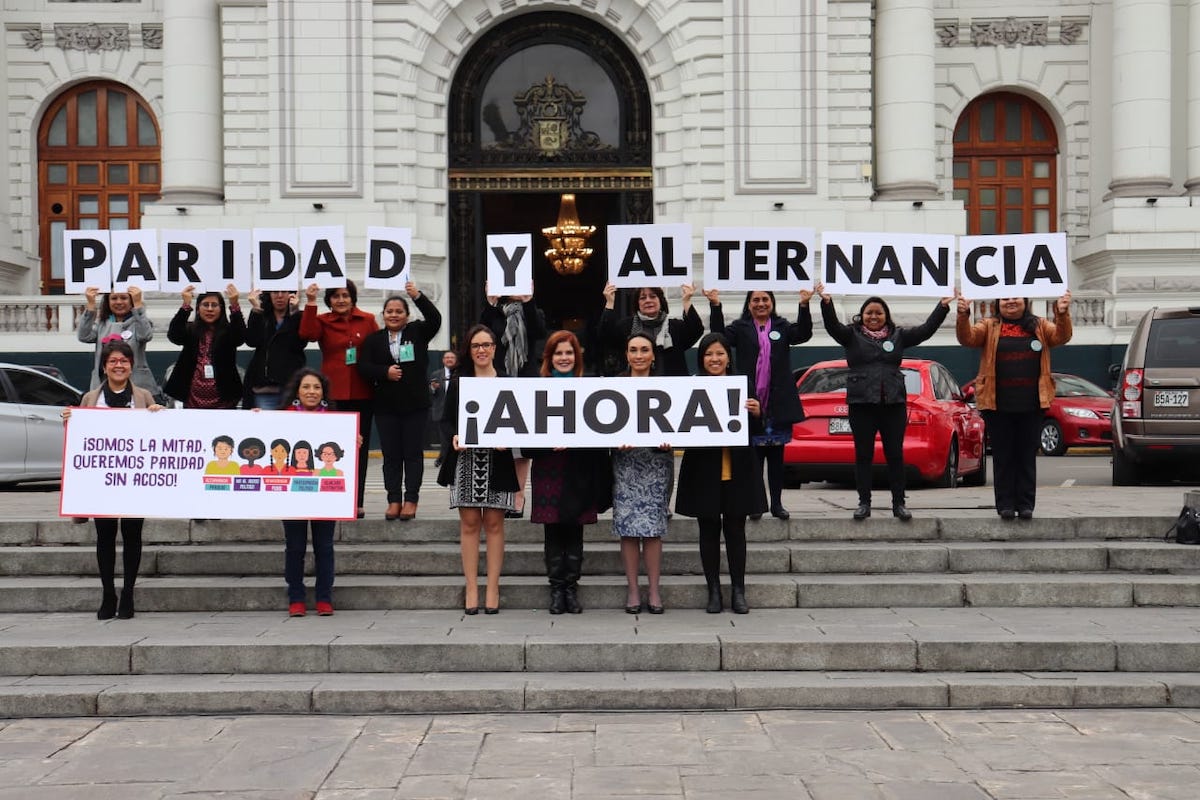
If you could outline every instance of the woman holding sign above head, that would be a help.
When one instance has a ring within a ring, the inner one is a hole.
[[[90,386],[92,390],[99,388],[101,382],[100,353],[104,344],[115,337],[129,345],[133,352],[132,383],[156,396],[161,391],[146,360],[146,345],[154,336],[153,323],[145,309],[141,288],[130,286],[127,292],[110,292],[97,301],[99,294],[97,287],[88,287],[85,292],[86,307],[78,322],[77,337],[79,342],[95,344],[95,362]]]
[[[854,520],[863,520],[871,515],[872,466],[877,431],[885,454],[894,516],[902,521],[910,521],[912,517],[905,504],[905,476],[903,444],[908,414],[906,385],[900,366],[905,350],[929,339],[945,320],[953,297],[943,297],[923,324],[915,328],[902,328],[894,325],[886,302],[878,297],[869,297],[848,326],[839,321],[830,296],[819,283],[815,289],[820,295],[824,327],[831,337],[844,347],[849,370],[846,388],[849,421],[855,447],[855,477],[859,503],[853,515]]]
[[[374,417],[379,433],[383,457],[384,482],[389,497],[385,519],[407,521],[416,517],[424,465],[424,445],[428,412],[431,402],[426,382],[428,367],[428,344],[441,328],[441,314],[434,305],[411,281],[405,287],[407,298],[397,295],[387,297],[383,307],[384,329],[372,333],[364,340],[358,366],[359,374],[374,388]],[[410,298],[424,318],[415,320],[410,318]]]
[[[487,580],[484,611],[488,614],[499,613],[499,582],[504,552],[504,521],[506,512],[513,510],[518,483],[511,451],[505,448],[465,447],[456,433],[452,440],[452,449],[442,463],[436,482],[450,488],[450,507],[458,509],[460,521],[460,547],[465,584],[464,611],[470,616],[479,612],[478,579],[480,530],[486,535],[486,566]],[[467,333],[458,371],[447,389],[445,415],[457,431],[461,378],[487,379],[502,376],[493,359],[498,337],[486,325],[476,324]]]
[[[751,438],[758,452],[760,473],[762,462],[766,463],[771,515],[784,521],[791,516],[782,504],[783,472],[783,446],[790,440],[793,425],[805,418],[792,373],[790,353],[791,346],[809,341],[812,336],[812,321],[809,305],[813,291],[801,290],[797,323],[792,323],[777,314],[774,293],[770,291],[752,291],[747,293],[741,317],[725,326],[716,291],[706,294],[714,307],[712,331],[724,334],[736,351],[736,373],[749,376],[760,404],[763,430]],[[752,514],[750,519],[758,519],[761,514]]]
[[[960,345],[982,349],[980,367],[975,383],[975,403],[984,416],[992,449],[994,471],[993,486],[997,513],[1003,520],[1032,520],[1036,493],[1036,459],[1044,413],[1055,397],[1055,384],[1051,374],[1050,348],[1069,342],[1073,331],[1069,312],[1071,296],[1069,290],[1054,303],[1054,321],[1032,315],[1028,299],[1015,297],[998,299],[999,317],[984,318],[972,324],[970,302],[961,296],[958,301],[956,332]]]
[[[190,321],[195,288],[189,285],[181,292],[182,304],[168,327],[168,340],[183,348],[163,388],[166,394],[182,402],[186,408],[213,409],[231,409],[236,407],[242,398],[243,384],[236,364],[236,350],[245,341],[246,327],[238,302],[239,292],[233,284],[228,284],[224,295],[215,291],[202,292],[197,300],[195,319]],[[226,297],[229,303],[228,315],[226,309]]]
[[[334,544],[335,520],[304,520],[288,519],[282,521],[285,538],[285,579],[288,593],[289,617],[304,617],[307,611],[304,581],[304,563],[310,527],[314,558],[315,588],[315,608],[319,616],[333,616],[332,593],[335,575]],[[333,410],[329,398],[329,380],[319,372],[306,367],[294,374],[281,395],[281,409],[307,413],[321,413]],[[305,471],[297,470],[294,465],[286,465],[286,471],[278,465],[277,445],[282,445],[283,458],[286,459],[287,441],[277,440],[272,445],[272,459],[283,474],[311,474],[311,470]],[[311,453],[311,447],[304,440],[297,442],[293,452],[300,450],[302,445]]]
[[[510,377],[529,377],[538,375],[537,346],[546,335],[544,316],[534,303],[531,295],[511,296],[487,296],[480,322],[491,329],[498,342],[494,358]],[[505,516],[511,518],[520,518],[524,516],[524,492],[531,461],[516,450],[514,457],[519,486],[515,499],[515,509]]]
[[[581,613],[583,609],[578,599],[578,583],[583,568],[583,526],[596,523],[598,513],[611,505],[612,466],[605,449],[570,449],[559,447],[532,451],[532,522],[544,524],[544,559],[551,592],[549,610],[550,614]],[[541,363],[541,377],[581,377],[583,373],[583,349],[577,337],[569,331],[561,330],[549,335]]]
[[[634,333],[645,333],[654,345],[655,375],[668,376],[685,376],[689,374],[685,356],[687,351],[696,344],[704,332],[704,325],[691,300],[695,290],[693,285],[685,284],[681,287],[682,317],[670,318],[667,300],[663,289],[656,287],[643,287],[635,290],[636,312],[631,316],[619,318],[615,312],[616,287],[610,282],[603,289],[605,304],[599,322],[598,331],[601,342],[610,350],[624,350],[628,338]]]
[[[102,586],[102,601],[96,617],[102,620],[114,618],[129,619],[135,615],[133,596],[142,554],[143,518],[95,518],[97,564]],[[125,340],[117,339],[103,344],[100,349],[100,386],[82,396],[81,407],[122,408],[143,408],[156,411],[162,408],[148,391],[132,383],[134,350]],[[123,587],[118,600],[115,585],[116,539],[119,532],[122,538],[123,548]],[[69,420],[71,412],[69,408],[62,412],[63,420]]]
[[[622,446],[612,455],[613,471],[613,533],[621,537],[621,556],[627,580],[627,598],[625,611],[630,614],[641,613],[643,606],[638,585],[639,557],[644,558],[648,582],[648,592],[645,606],[650,614],[663,614],[664,608],[660,593],[662,538],[668,529],[669,503],[674,474],[674,453],[668,442],[655,447]],[[655,341],[645,332],[638,332],[628,338],[624,353],[629,369],[623,374],[636,378],[649,377],[655,374]]]
[[[735,613],[744,614],[750,611],[745,596],[745,571],[747,554],[745,528],[748,514],[765,512],[767,505],[762,479],[762,470],[750,445],[750,435],[760,428],[761,408],[751,385],[746,403],[750,425],[746,432],[745,447],[690,447],[685,450],[680,467],[675,509],[676,513],[697,518],[700,553],[708,591],[707,613],[719,613],[723,607],[720,583],[720,541],[724,534],[730,582],[730,607]],[[732,374],[732,354],[727,341],[722,334],[710,333],[700,340],[697,356],[700,376],[723,376]]]
[[[347,278],[345,287],[329,288],[324,291],[324,303],[331,311],[318,315],[316,301],[320,289],[315,282],[305,289],[306,304],[300,321],[299,334],[303,340],[317,342],[322,354],[321,372],[328,377],[330,388],[329,399],[337,402],[339,410],[356,413],[359,420],[359,432],[365,442],[358,455],[357,517],[365,517],[363,502],[373,409],[372,389],[357,368],[361,348],[366,337],[379,329],[374,316],[357,308],[357,286]]]

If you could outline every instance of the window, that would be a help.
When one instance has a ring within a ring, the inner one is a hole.
[[[69,89],[53,101],[42,121],[38,138],[39,222],[43,294],[63,293],[62,231],[70,229],[138,229],[144,205],[158,199],[161,187],[159,131],[147,103],[127,88],[111,82],[90,82]]]
[[[66,406],[77,405],[80,399],[79,395],[72,390],[45,376],[33,371],[26,370],[8,369],[6,373],[22,403],[35,405]]]
[[[963,201],[968,215],[968,234],[1047,233],[1056,231],[1056,178],[1058,146],[1053,126],[1044,111],[1028,98],[1012,93],[995,93],[980,97],[971,103],[960,118],[954,134],[953,186],[955,199]]]

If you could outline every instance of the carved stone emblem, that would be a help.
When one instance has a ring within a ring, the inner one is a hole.
[[[59,48],[65,50],[78,50],[88,52],[98,52],[104,50],[130,50],[129,28],[128,24],[99,24],[95,23],[75,24],[57,23],[54,27],[56,44]]]
[[[975,46],[998,45],[1013,47],[1018,44],[1031,45],[1046,45],[1048,21],[1044,19],[1015,18],[1010,17],[1003,20],[992,20],[972,21],[972,40]]]
[[[552,74],[513,98],[519,121],[516,131],[504,130],[498,108],[484,108],[484,122],[490,126],[497,141],[485,149],[525,154],[544,159],[558,159],[573,153],[613,151],[613,146],[602,143],[597,133],[583,129],[582,118],[587,101],[584,95],[557,81]]]

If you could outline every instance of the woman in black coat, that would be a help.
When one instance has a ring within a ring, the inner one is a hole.
[[[244,408],[278,409],[283,389],[295,373],[306,366],[305,350],[307,342],[299,337],[299,326],[301,315],[295,306],[296,293],[283,290],[262,292],[255,290],[248,295],[252,308],[246,324],[246,344],[255,350],[245,374]],[[267,306],[265,310],[260,298],[265,297]]]
[[[604,288],[605,307],[601,314],[598,327],[599,338],[606,349],[623,353],[629,337],[635,333],[646,333],[654,344],[655,374],[665,376],[685,376],[689,374],[685,357],[686,353],[704,334],[704,324],[690,301],[695,291],[691,283],[681,286],[682,317],[670,318],[667,300],[663,289],[656,287],[643,287],[636,290],[636,310],[633,315],[622,318],[617,316],[615,309],[616,287],[609,283]],[[620,369],[625,369],[622,356]]]
[[[404,289],[425,319],[411,320],[408,299],[398,295],[387,297],[383,307],[384,328],[371,333],[364,339],[357,365],[359,373],[372,388],[374,418],[379,432],[383,459],[383,473],[389,502],[384,519],[407,521],[416,517],[424,465],[423,447],[426,436],[426,423],[431,402],[426,379],[428,372],[428,343],[440,330],[442,319],[440,313],[431,301],[418,290],[414,283],[408,282]]]
[[[693,447],[685,449],[679,471],[675,510],[678,514],[697,518],[700,553],[708,590],[707,613],[719,613],[723,608],[720,584],[720,542],[723,531],[730,578],[730,607],[735,613],[744,614],[749,611],[745,596],[746,541],[745,530],[747,515],[754,513],[761,514],[767,507],[762,481],[762,470],[749,444],[751,432],[757,428],[761,408],[751,389],[746,405],[751,421],[744,447]],[[722,335],[713,333],[702,338],[698,347],[698,375],[721,376],[731,374],[732,358],[728,342]]]
[[[812,319],[808,304],[814,292],[806,290],[800,292],[797,323],[792,323],[776,314],[774,292],[754,291],[747,293],[741,317],[725,326],[716,291],[708,295],[713,307],[712,332],[723,333],[736,351],[736,372],[748,376],[762,408],[763,431],[752,438],[761,464],[766,462],[771,514],[782,521],[791,516],[782,505],[783,471],[783,447],[791,438],[792,426],[805,418],[792,373],[790,347],[810,340],[812,336]],[[752,514],[752,520],[761,515]]]
[[[197,300],[196,319],[190,322],[195,287],[189,285],[181,293],[182,305],[168,326],[168,340],[180,346],[182,350],[163,389],[167,395],[182,402],[186,408],[234,409],[242,398],[242,381],[237,368],[236,350],[245,341],[246,327],[238,302],[238,291],[233,284],[228,284],[224,296],[216,291],[203,292]],[[226,311],[226,297],[229,302],[228,315]]]
[[[872,466],[876,434],[880,435],[887,464],[893,515],[902,521],[908,522],[912,517],[905,504],[905,482],[903,442],[907,421],[907,393],[900,365],[906,348],[914,347],[932,336],[946,318],[952,297],[942,298],[924,324],[914,328],[900,328],[893,323],[887,303],[879,297],[869,297],[848,326],[839,322],[830,297],[818,283],[824,326],[831,337],[844,347],[849,370],[846,389],[848,416],[855,446],[855,475],[859,504],[853,515],[855,520],[863,520],[871,515]]]

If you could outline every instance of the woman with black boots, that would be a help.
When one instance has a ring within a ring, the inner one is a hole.
[[[866,519],[871,513],[872,467],[877,431],[881,440],[887,465],[893,515],[905,523],[913,518],[905,503],[905,475],[903,444],[908,415],[906,385],[900,366],[906,348],[914,347],[930,338],[945,320],[953,297],[943,297],[925,322],[916,328],[902,328],[894,325],[886,302],[878,297],[869,297],[848,326],[839,322],[830,297],[818,283],[824,325],[829,335],[844,347],[849,370],[846,388],[849,421],[855,447],[855,475],[859,504],[853,516],[856,521]]]
[[[763,430],[751,439],[759,458],[759,473],[765,461],[770,499],[770,513],[779,520],[787,520],[791,514],[782,506],[783,470],[783,447],[791,438],[793,425],[805,419],[791,367],[791,346],[809,341],[812,336],[812,321],[809,305],[813,292],[805,289],[800,294],[797,323],[792,323],[777,314],[774,293],[767,291],[752,291],[747,293],[741,317],[726,326],[721,308],[714,292],[709,298],[712,309],[712,333],[723,333],[736,351],[735,372],[750,377],[754,392],[760,403]],[[751,519],[758,519],[762,514],[752,514]]]
[[[597,514],[611,506],[611,463],[605,449],[532,449],[524,450],[532,456],[532,522],[544,524],[544,557],[550,588],[549,614],[582,613],[577,591],[583,562],[583,527],[597,522]],[[583,372],[583,349],[577,337],[569,331],[561,330],[552,334],[546,342],[540,373],[542,377],[581,377]]]
[[[749,610],[745,595],[745,571],[747,554],[745,528],[748,514],[765,512],[767,504],[762,482],[762,470],[749,443],[751,433],[759,426],[760,404],[751,391],[745,404],[751,418],[744,446],[720,447],[690,447],[685,450],[680,466],[675,511],[681,515],[695,517],[698,523],[700,555],[708,590],[707,613],[719,613],[723,607],[720,583],[720,540],[724,533],[730,581],[730,607],[735,613],[746,614]],[[709,334],[701,339],[698,349],[699,376],[722,376],[731,374],[731,353],[727,340],[720,334]]]
[[[97,613],[97,619],[105,620],[113,618],[128,619],[134,616],[134,587],[140,567],[144,518],[95,518],[97,564],[102,586],[102,601]],[[156,411],[162,408],[148,391],[132,384],[131,379],[135,356],[132,347],[116,335],[109,341],[101,343],[100,360],[100,386],[84,395],[81,401],[81,407],[124,408],[143,408]],[[116,539],[119,531],[123,545],[123,587],[118,601],[115,584]],[[71,409],[67,408],[62,415],[64,420],[69,420]]]

